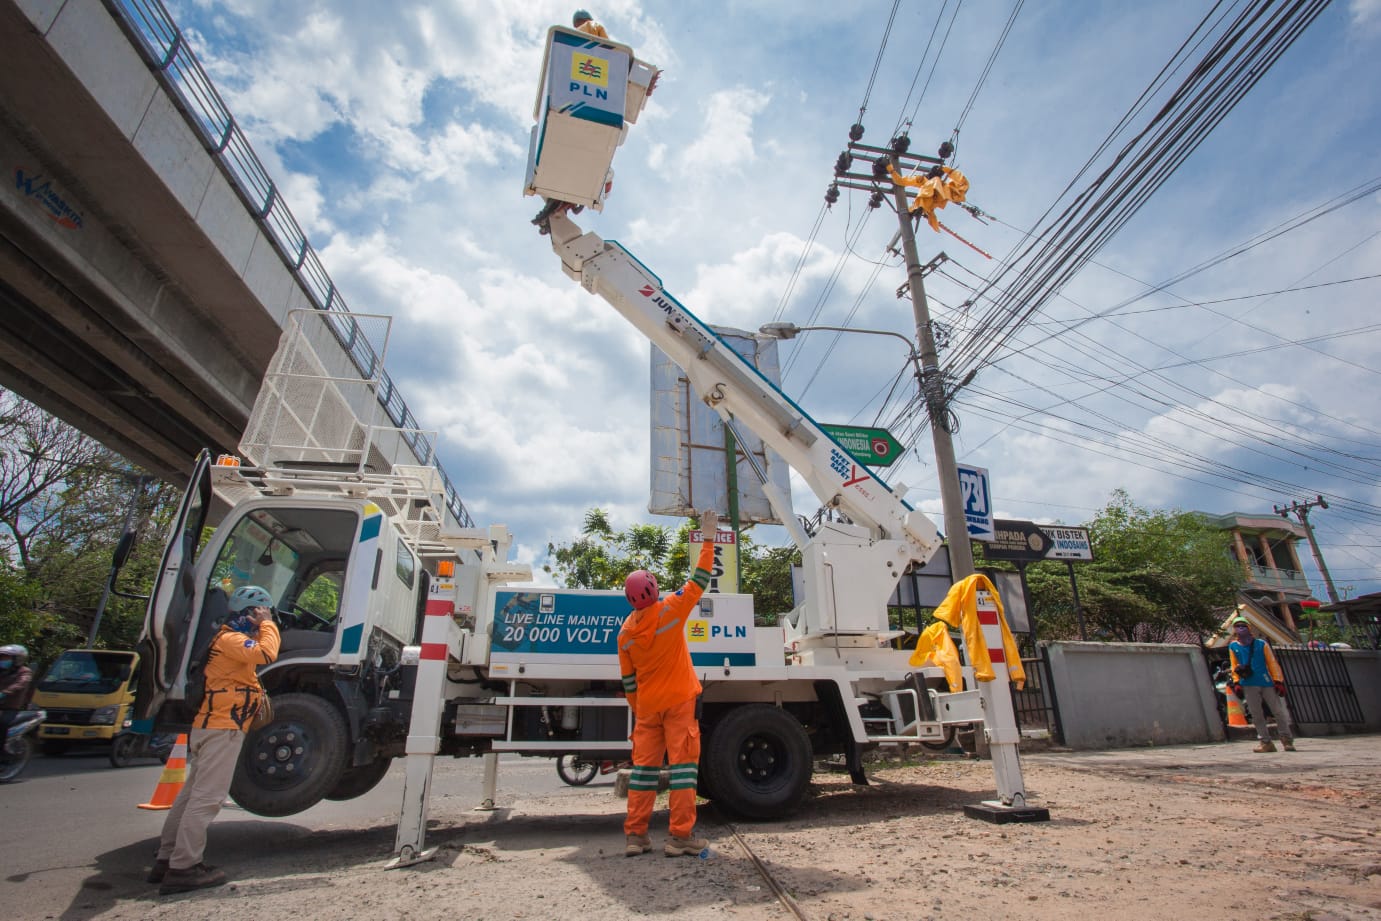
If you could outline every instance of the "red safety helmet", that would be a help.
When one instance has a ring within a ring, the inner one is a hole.
[[[636,570],[625,579],[625,597],[636,611],[654,604],[659,599],[659,588],[656,578],[649,572],[645,570]]]

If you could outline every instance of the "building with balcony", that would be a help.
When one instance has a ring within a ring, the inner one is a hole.
[[[1311,589],[1303,573],[1296,544],[1307,537],[1302,526],[1291,520],[1274,515],[1234,513],[1222,515],[1203,514],[1208,523],[1224,532],[1228,539],[1227,550],[1243,567],[1247,579],[1239,593],[1239,605],[1233,616],[1240,614],[1252,622],[1256,632],[1274,643],[1299,643],[1301,638],[1300,628],[1308,623],[1302,617],[1301,602],[1311,597]],[[1227,643],[1227,636],[1220,636],[1209,645],[1221,645]]]

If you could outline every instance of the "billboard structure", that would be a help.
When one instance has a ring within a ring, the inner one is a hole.
[[[789,468],[777,453],[765,447],[760,438],[740,425],[737,430],[744,442],[735,445],[735,464],[726,463],[726,430],[721,418],[694,393],[683,371],[659,349],[652,346],[652,456],[650,513],[686,517],[709,507],[727,513],[730,509],[730,483],[735,483],[738,496],[738,524],[781,524],[768,502],[753,467],[754,462],[783,494],[790,496]],[[781,384],[776,340],[732,328],[712,327],[715,333],[775,385]],[[751,452],[753,464],[746,458]]]

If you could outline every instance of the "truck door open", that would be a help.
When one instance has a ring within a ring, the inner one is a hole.
[[[135,718],[141,730],[152,731],[142,723],[150,721],[182,674],[184,660],[197,606],[198,585],[194,570],[211,501],[211,456],[205,449],[197,457],[189,484],[171,527],[147,610],[144,634],[139,646],[140,659],[146,666],[140,670],[139,688],[135,709]]]

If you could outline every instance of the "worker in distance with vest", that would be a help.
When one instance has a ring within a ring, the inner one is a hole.
[[[272,598],[264,588],[252,585],[239,588],[229,598],[230,619],[221,626],[211,645],[204,670],[205,694],[189,736],[187,778],[165,821],[155,864],[147,881],[161,884],[160,895],[220,886],[228,880],[224,872],[202,862],[208,827],[226,799],[245,736],[266,698],[256,668],[276,661],[280,646],[280,633],[273,619]]]
[[[664,756],[670,766],[670,836],[663,849],[666,856],[697,856],[709,846],[706,840],[694,837],[700,733],[695,707],[702,687],[694,672],[685,634],[686,622],[709,584],[714,563],[714,538],[719,522],[715,511],[707,508],[699,518],[704,540],[691,577],[678,591],[661,599],[656,578],[644,569],[631,573],[625,581],[625,595],[634,610],[624,621],[617,640],[624,693],[634,717],[632,767],[625,824],[626,856],[637,856],[652,850],[648,832]]]
[[[1252,724],[1257,732],[1259,743],[1253,752],[1262,753],[1275,752],[1263,704],[1274,714],[1282,747],[1286,751],[1296,751],[1290,726],[1291,716],[1285,701],[1286,688],[1283,673],[1269,644],[1263,639],[1253,637],[1250,625],[1246,618],[1239,616],[1232,621],[1234,638],[1229,645],[1230,660],[1234,677],[1244,693]]]

